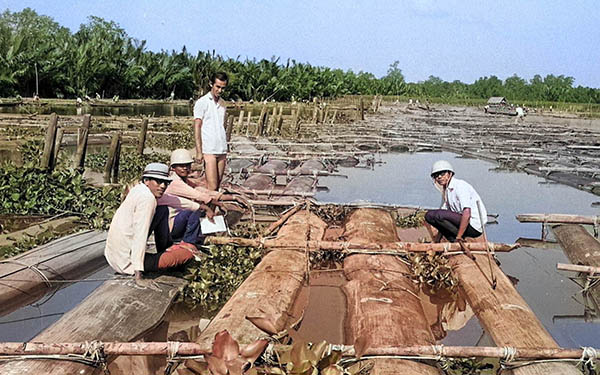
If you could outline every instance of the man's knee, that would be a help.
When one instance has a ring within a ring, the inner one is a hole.
[[[432,225],[436,223],[439,219],[438,210],[430,210],[426,212],[425,217],[425,221],[428,223]]]
[[[158,269],[164,270],[182,265],[186,263],[194,257],[192,249],[180,244],[177,244],[172,246],[166,251],[161,254],[158,264]]]

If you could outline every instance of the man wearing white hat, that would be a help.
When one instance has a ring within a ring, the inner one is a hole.
[[[146,166],[140,182],[131,189],[125,199],[115,213],[109,229],[105,250],[105,256],[110,266],[119,273],[135,275],[136,282],[141,283],[143,272],[163,270],[181,265],[194,257],[196,249],[193,245],[183,243],[174,245],[171,238],[168,225],[168,208],[164,206],[157,206],[157,199],[161,198],[172,179],[169,175],[169,168],[163,163],[151,163]],[[146,252],[147,237],[154,232],[157,254]]]
[[[464,181],[454,177],[455,172],[451,164],[444,160],[439,160],[432,165],[431,176],[436,187],[441,191],[443,203],[441,209],[427,211],[425,217],[426,225],[433,237],[434,242],[439,242],[443,235],[449,242],[461,242],[466,237],[477,238],[483,233],[483,226],[487,221],[487,212],[479,195],[471,185]],[[431,227],[437,229],[437,235],[432,232]]]

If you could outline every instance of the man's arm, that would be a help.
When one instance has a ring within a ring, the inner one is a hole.
[[[202,141],[201,131],[202,125],[202,119],[196,118],[194,121],[194,134],[196,149],[196,156],[195,160],[198,164],[199,163],[203,160]]]
[[[458,231],[456,238],[456,240],[461,240],[469,224],[469,223],[471,216],[471,208],[467,207],[463,209],[463,210]]]

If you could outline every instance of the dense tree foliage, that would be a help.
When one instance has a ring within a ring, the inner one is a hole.
[[[134,39],[115,23],[93,16],[74,33],[56,23],[49,17],[40,15],[28,8],[14,14],[8,10],[0,15],[0,96],[31,96],[37,92],[43,97],[65,97],[69,98],[100,95],[105,98],[117,95],[123,98],[168,98],[173,93],[176,98],[190,98],[207,90],[210,74],[222,70],[228,72],[232,78],[226,96],[232,100],[309,100],[314,97],[333,97],[352,94],[371,95],[375,94],[456,99],[481,99],[493,96],[505,96],[514,101],[528,100],[591,103],[600,103],[600,90],[581,86],[573,87],[574,78],[561,75],[535,76],[529,81],[514,75],[503,81],[496,76],[482,77],[470,85],[459,81],[447,82],[433,75],[423,82],[406,83],[397,61],[391,64],[386,75],[380,79],[370,73],[347,71],[314,66],[289,60],[284,63],[275,58],[265,60],[224,58],[213,51],[190,54],[184,46],[181,51],[148,52],[145,42]]]

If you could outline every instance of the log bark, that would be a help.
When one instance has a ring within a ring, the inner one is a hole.
[[[557,225],[552,227],[552,230],[568,258],[574,264],[579,264],[588,266],[599,267],[600,265],[600,242],[590,235],[586,229],[579,225]]]
[[[105,183],[110,183],[111,181],[112,172],[115,162],[117,151],[118,153],[120,138],[120,133],[114,133],[112,137],[110,146],[107,160],[105,165],[103,178]]]
[[[497,346],[509,346],[527,348],[536,348],[540,347],[553,348],[560,348],[538,319],[525,301],[518,293],[508,278],[496,264],[492,262],[493,272],[497,279],[496,289],[492,289],[488,281],[490,278],[488,261],[485,255],[475,255],[477,264],[465,255],[450,257],[449,263],[455,275],[459,280],[459,288],[465,297],[484,328],[490,335]],[[565,363],[542,363],[519,368],[513,370],[514,375],[531,375],[535,374],[544,375],[572,375],[581,373],[573,366]],[[481,274],[486,271],[486,276]]]
[[[343,271],[349,281],[343,288],[347,301],[347,310],[346,323],[347,342],[352,342],[360,355],[371,350],[399,346],[435,344],[435,338],[429,327],[418,293],[418,288],[407,275],[411,274],[410,268],[396,257],[383,255],[351,255],[344,260]],[[390,214],[386,211],[374,209],[357,209],[350,215],[345,225],[345,236],[348,240],[366,243],[389,242],[397,240],[395,224]],[[437,368],[421,363],[408,360],[384,359],[373,359],[374,366],[371,374],[441,374]]]
[[[42,168],[52,170],[54,166],[53,163],[54,159],[53,155],[56,136],[56,132],[58,121],[58,117],[55,112],[50,117],[49,124],[46,130],[45,138],[44,147],[41,164]]]
[[[209,351],[216,334],[224,329],[228,330],[232,337],[243,347],[266,335],[245,317],[262,317],[270,322],[276,331],[281,331],[287,328],[289,318],[288,314],[307,276],[307,253],[298,251],[278,250],[267,254],[214,318],[206,329],[196,341],[199,345]],[[278,238],[296,239],[302,237],[321,238],[327,225],[315,215],[305,211],[300,211],[289,219],[287,223],[281,228],[278,234]]]
[[[147,138],[148,122],[149,122],[148,118],[144,118],[142,122],[138,143],[137,152],[139,155],[143,155],[143,153],[145,146],[146,136]]]

